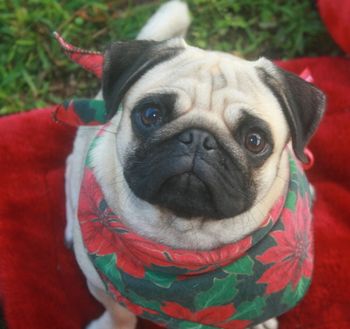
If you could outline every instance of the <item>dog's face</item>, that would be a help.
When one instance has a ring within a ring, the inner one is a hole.
[[[282,192],[288,179],[285,147],[291,138],[294,151],[300,159],[304,160],[303,150],[318,124],[324,110],[324,98],[322,93],[310,84],[295,76],[282,71],[266,59],[250,62],[228,54],[205,51],[188,46],[180,39],[164,42],[140,41],[113,44],[106,53],[103,81],[103,92],[109,114],[112,119],[115,134],[110,134],[103,146],[96,164],[102,185],[110,199],[129,224],[144,234],[176,246],[210,248],[246,234],[257,226],[262,220],[269,208]],[[115,115],[120,104],[124,110]],[[195,235],[198,243],[192,242]],[[106,150],[109,155],[101,156]],[[105,170],[101,168],[108,163]]]

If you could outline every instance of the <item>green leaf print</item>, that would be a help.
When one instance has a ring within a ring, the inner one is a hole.
[[[309,183],[306,178],[306,176],[300,173],[299,176],[299,191],[301,196],[304,197],[306,193],[307,194],[310,195],[311,191],[310,192],[310,187]]]
[[[94,262],[97,269],[102,273],[109,278],[111,282],[118,291],[123,295],[132,301],[136,304],[152,310],[160,311],[160,302],[153,300],[149,300],[142,297],[137,294],[132,290],[125,290],[125,284],[123,281],[121,273],[116,266],[117,255],[113,254],[108,255],[96,257]]]
[[[96,267],[98,270],[109,278],[118,291],[123,294],[125,293],[124,288],[124,284],[121,275],[120,271],[117,269],[116,264],[116,255],[114,254],[110,254],[103,256],[99,256],[95,258],[94,263]]]
[[[237,292],[236,285],[236,276],[231,274],[226,277],[222,279],[214,278],[212,287],[205,291],[198,294],[195,299],[195,306],[198,311],[206,307],[210,306],[214,306],[223,305],[232,302],[233,299]]]
[[[95,109],[95,117],[94,119],[102,124],[107,122],[107,115],[105,106],[105,102],[98,100],[93,99],[93,100],[90,101],[90,106]]]
[[[297,304],[297,303],[305,294],[310,284],[311,280],[311,279],[304,277],[300,280],[300,281],[295,289],[292,288],[292,284],[289,284],[287,288],[286,288],[282,297],[282,302],[287,305],[291,307]]]
[[[156,311],[161,311],[161,306],[160,302],[154,300],[146,299],[138,294],[131,290],[129,290],[128,293],[129,293],[128,296],[134,303],[143,307],[146,308]]]
[[[170,288],[173,283],[176,279],[176,275],[172,275],[164,273],[156,273],[152,271],[146,271],[145,278],[146,279],[150,280],[152,282],[156,285],[163,288]]]
[[[241,258],[229,265],[224,267],[223,270],[224,272],[232,274],[234,274],[253,275],[253,270],[254,262],[250,256],[246,256]]]
[[[237,312],[235,314],[232,319],[251,320],[253,320],[257,318],[262,314],[264,309],[266,305],[265,298],[263,297],[256,297],[254,300],[241,303],[237,308]]]
[[[108,206],[108,205],[105,199],[101,199],[103,200],[99,203],[99,210],[103,212]]]
[[[295,211],[296,202],[297,198],[296,193],[294,191],[290,190],[287,195],[287,197],[285,203],[285,207],[293,211]]]
[[[218,327],[216,327],[210,326],[197,323],[193,322],[185,321],[181,321],[179,324],[178,328],[181,329],[214,329]]]
[[[289,155],[289,159],[290,173],[291,176],[297,174],[298,170],[296,162],[291,155]]]

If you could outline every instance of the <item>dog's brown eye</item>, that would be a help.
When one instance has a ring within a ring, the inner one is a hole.
[[[266,145],[266,141],[264,139],[259,133],[255,132],[248,133],[245,139],[245,148],[249,151],[256,154],[261,152],[265,149]]]
[[[162,117],[161,114],[161,110],[155,107],[148,107],[144,109],[143,109],[140,114],[141,114],[141,119],[142,123],[146,126],[152,126],[156,125],[161,122]]]

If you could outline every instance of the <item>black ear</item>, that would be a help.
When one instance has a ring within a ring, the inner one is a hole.
[[[307,163],[307,158],[304,153],[305,148],[315,131],[325,111],[325,95],[316,87],[297,76],[275,66],[270,63],[270,68],[266,69],[261,67],[257,68],[260,77],[263,81],[271,90],[279,102],[289,126],[294,151],[299,160]]]
[[[102,83],[103,96],[106,104],[107,114],[109,119],[115,114],[123,97],[128,90],[142,75],[155,66],[160,63],[170,59],[175,56],[185,48],[184,42],[180,39],[159,42],[158,41],[138,40],[126,42],[118,42],[112,43],[106,51],[104,58],[104,63]]]

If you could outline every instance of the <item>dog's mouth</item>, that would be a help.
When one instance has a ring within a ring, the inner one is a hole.
[[[149,159],[133,161],[124,173],[129,186],[136,196],[163,209],[169,210],[177,216],[186,219],[198,218],[216,220],[233,217],[247,210],[252,204],[254,198],[248,180],[234,164],[223,166],[215,162],[211,162],[204,159],[199,155],[194,157],[186,155],[178,156],[168,157],[156,157],[157,161],[153,161]]]
[[[231,218],[247,210],[252,204],[255,197],[251,176],[239,159],[229,154],[216,138],[207,131],[195,129],[188,129],[165,141],[151,145],[146,149],[141,148],[129,157],[124,173],[129,186],[136,196],[150,203],[173,212],[176,216],[189,219],[193,218],[216,219]]]
[[[190,171],[170,177],[164,181],[154,199],[152,203],[159,205],[168,209],[178,216],[185,218],[200,217],[204,214],[208,217],[213,218],[218,218],[223,217],[217,210],[209,187],[206,182],[199,178],[194,172]]]

